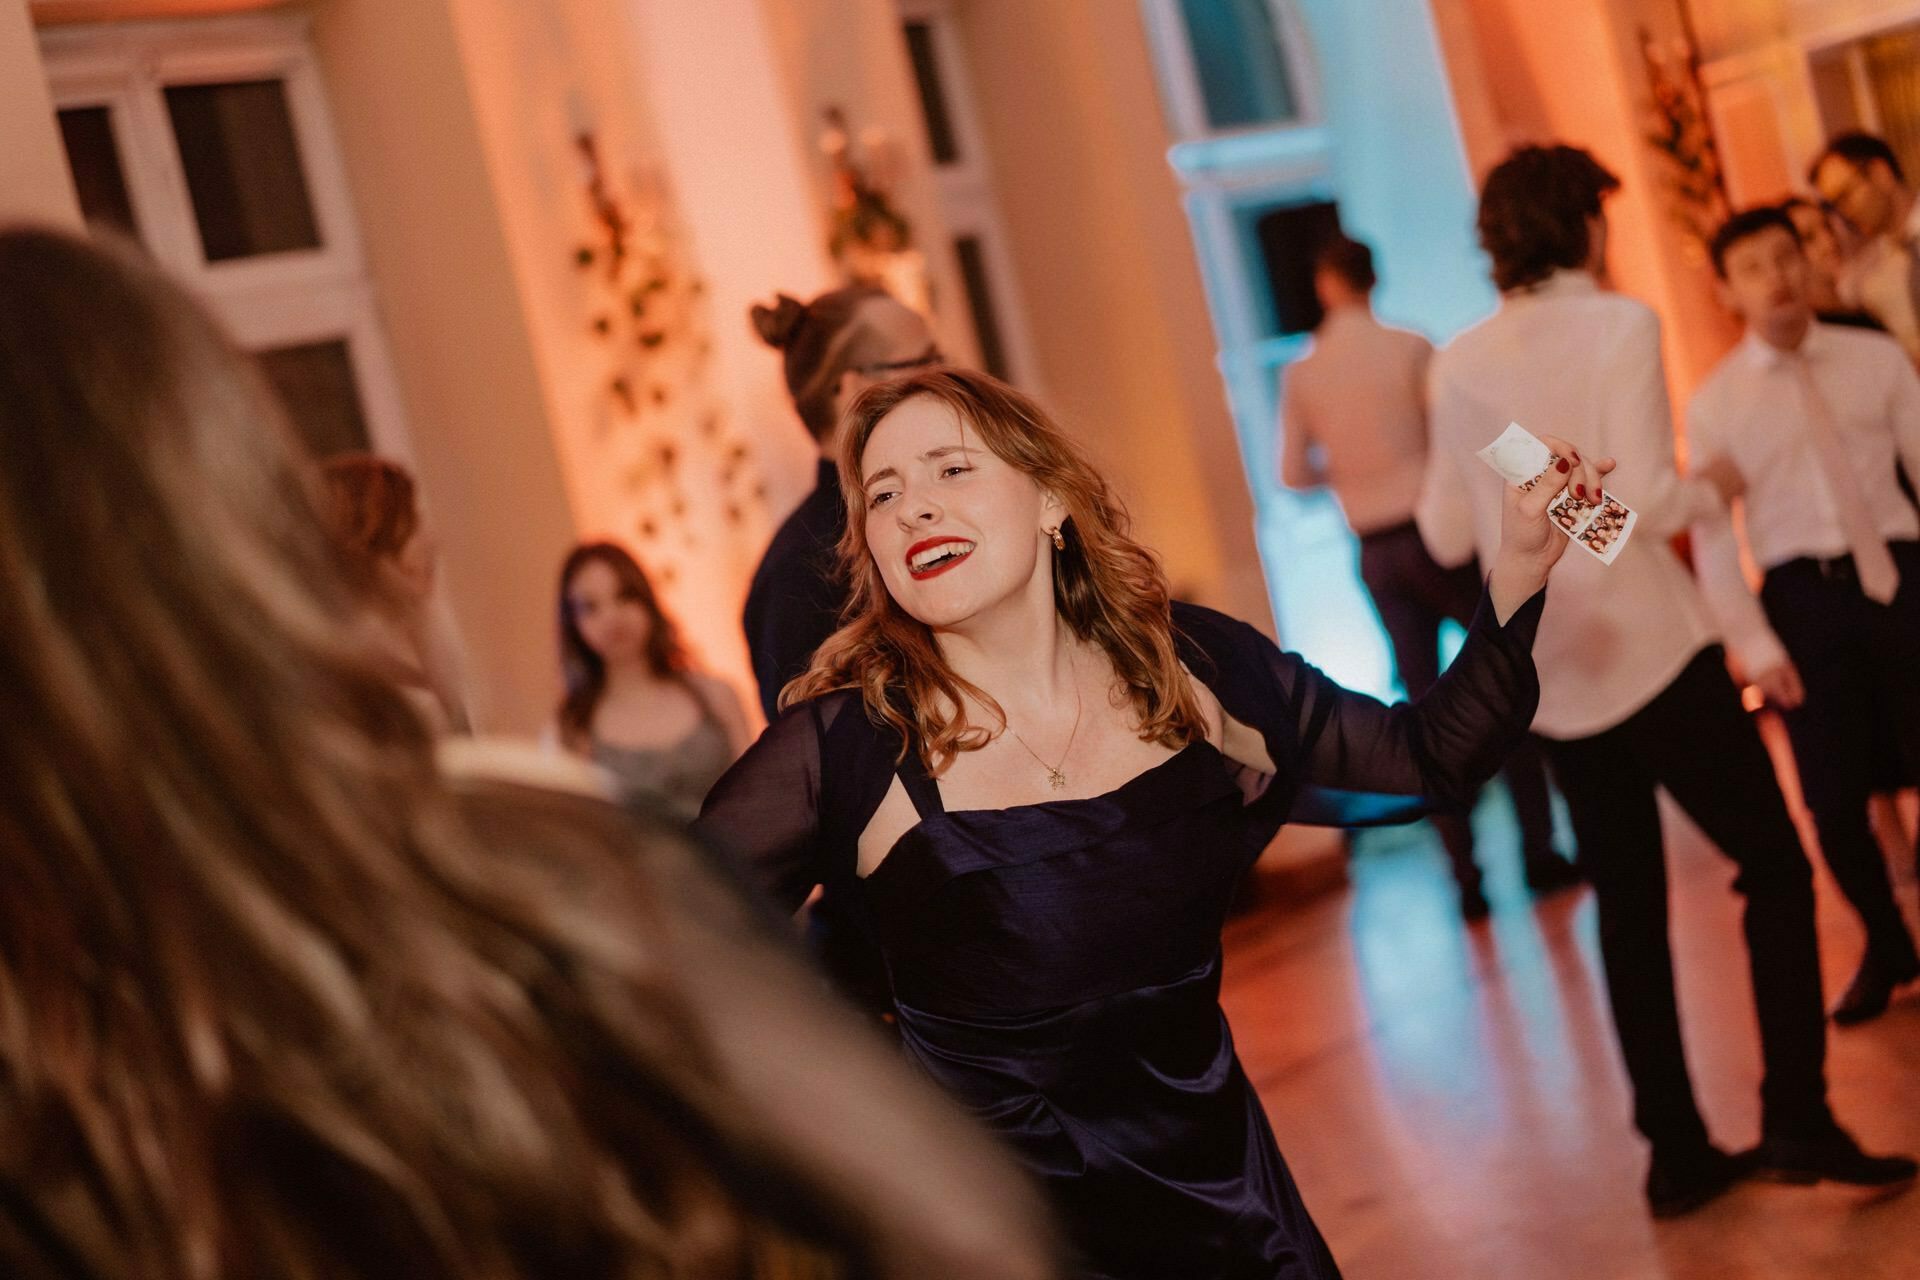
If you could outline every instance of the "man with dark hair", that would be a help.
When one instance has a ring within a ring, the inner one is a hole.
[[[1711,458],[1685,477],[1677,474],[1657,315],[1641,303],[1603,289],[1607,220],[1601,202],[1614,181],[1585,151],[1532,147],[1515,152],[1486,179],[1478,225],[1505,294],[1499,311],[1436,355],[1431,372],[1433,451],[1419,517],[1431,543],[1464,528],[1484,553],[1498,546],[1503,481],[1473,456],[1511,420],[1571,441],[1594,456],[1618,459],[1606,489],[1639,513],[1637,532],[1611,565],[1576,551],[1557,564],[1534,651],[1542,690],[1533,729],[1544,738],[1598,905],[1600,947],[1614,1022],[1633,1092],[1635,1122],[1652,1147],[1645,1194],[1655,1217],[1683,1213],[1714,1198],[1751,1170],[1794,1182],[1831,1181],[1877,1185],[1913,1175],[1913,1162],[1865,1156],[1828,1110],[1824,1072],[1825,1038],[1811,872],[1762,741],[1740,702],[1698,588],[1668,540],[1692,524],[1719,516],[1742,485],[1737,467]],[[1737,880],[1765,1071],[1761,1092],[1764,1141],[1752,1158],[1732,1157],[1712,1143],[1694,1096],[1682,1041],[1670,946],[1659,790],[1665,789],[1739,868]]]
[[[1920,516],[1899,486],[1897,466],[1920,467],[1920,377],[1886,336],[1817,323],[1808,296],[1809,265],[1793,222],[1777,207],[1739,212],[1718,231],[1710,246],[1723,300],[1746,324],[1746,338],[1700,386],[1688,411],[1694,446],[1731,457],[1748,481],[1739,530],[1724,512],[1695,524],[1697,570],[1734,655],[1786,719],[1826,862],[1867,930],[1868,946],[1857,975],[1832,1015],[1843,1026],[1881,1014],[1898,985],[1920,978],[1920,958],[1898,907],[1866,810],[1873,781],[1887,772],[1877,750],[1920,762]],[[1766,577],[1757,601],[1741,568],[1742,543]]]
[[[1367,246],[1340,233],[1316,254],[1314,285],[1325,314],[1309,353],[1285,369],[1281,423],[1281,480],[1289,489],[1332,487],[1360,544],[1360,572],[1387,632],[1399,677],[1409,699],[1420,697],[1439,679],[1441,625],[1447,618],[1469,623],[1482,591],[1479,568],[1470,561],[1449,569],[1435,563],[1412,517],[1425,471],[1427,436],[1425,381],[1432,345],[1416,333],[1381,325],[1372,314],[1371,294],[1376,282],[1372,253]],[[1521,832],[1526,881],[1536,892],[1550,892],[1577,883],[1577,871],[1553,848],[1553,822],[1543,760],[1530,744],[1510,761],[1506,774]],[[1463,814],[1436,814],[1432,820],[1450,862],[1465,919],[1479,921],[1489,914],[1469,819]]]
[[[1910,359],[1920,360],[1920,253],[1915,253],[1915,240],[1920,234],[1920,210],[1896,154],[1883,139],[1862,132],[1848,132],[1833,137],[1810,168],[1809,179],[1824,202],[1848,222],[1864,241],[1842,280],[1842,297],[1872,313],[1898,340]]]
[[[1558,271],[1584,271],[1603,278],[1607,259],[1603,201],[1620,187],[1619,179],[1585,150],[1563,145],[1518,148],[1487,177],[1476,222],[1481,242],[1492,260],[1494,284],[1504,293],[1543,284]]]
[[[1323,308],[1331,310],[1319,276],[1323,274],[1364,296],[1369,296],[1378,283],[1372,250],[1369,245],[1337,232],[1322,244],[1315,256],[1316,290]]]

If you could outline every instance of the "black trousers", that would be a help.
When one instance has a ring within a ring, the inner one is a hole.
[[[1478,566],[1472,563],[1448,570],[1430,556],[1413,521],[1360,537],[1360,571],[1389,639],[1399,677],[1410,699],[1422,696],[1440,677],[1439,644],[1441,625],[1449,619],[1468,625],[1484,588]],[[1529,742],[1510,757],[1504,771],[1520,830],[1523,856],[1529,864],[1554,856],[1552,813],[1544,760],[1536,746]],[[1464,886],[1477,886],[1481,874],[1474,860],[1471,827],[1464,814],[1432,817],[1457,879]]]
[[[1860,590],[1850,557],[1834,561],[1794,560],[1767,573],[1761,598],[1769,620],[1800,673],[1807,693],[1802,707],[1784,713],[1809,807],[1814,816],[1823,855],[1837,882],[1866,927],[1869,947],[1890,963],[1903,967],[1914,960],[1914,945],[1896,904],[1880,847],[1868,823],[1867,800],[1878,779],[1911,776],[1911,766],[1920,760],[1920,543],[1890,545],[1903,581],[1893,601],[1883,606],[1868,599]]]
[[[1664,787],[1739,870],[1733,886],[1745,899],[1743,922],[1765,1070],[1762,1088],[1763,1121],[1768,1136],[1809,1136],[1828,1121],[1824,1077],[1825,1023],[1819,975],[1811,873],[1766,751],[1725,669],[1723,651],[1717,645],[1702,651],[1660,695],[1621,724],[1592,737],[1546,743],[1579,843],[1579,861],[1596,894],[1599,938],[1614,1022],[1634,1094],[1634,1122],[1658,1150],[1685,1150],[1706,1140],[1684,1056],[1670,952],[1667,877],[1655,788]]]

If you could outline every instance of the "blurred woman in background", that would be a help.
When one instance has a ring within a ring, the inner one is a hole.
[[[724,681],[694,669],[673,621],[664,611],[642,567],[627,551],[609,542],[593,542],[574,548],[560,573],[559,632],[566,693],[558,712],[559,739],[569,749],[611,773],[623,801],[654,799],[684,821],[695,817],[708,790],[746,746],[750,736],[738,696]]]
[[[413,476],[396,462],[370,454],[344,454],[326,459],[321,465],[326,488],[324,515],[345,578],[360,603],[359,621],[369,640],[386,660],[391,677],[438,732],[467,732],[470,728],[451,623],[436,597],[437,545],[421,518]]]
[[[999,1157],[823,1002],[771,929],[707,873],[682,836],[587,797],[440,771],[427,730],[341,617],[350,602],[323,534],[312,478],[260,377],[181,291],[139,262],[51,232],[0,232],[0,685],[9,692],[0,745],[0,1272],[14,1280],[219,1280],[258,1276],[496,1280],[839,1275],[1040,1277],[1050,1273],[1044,1229]]]

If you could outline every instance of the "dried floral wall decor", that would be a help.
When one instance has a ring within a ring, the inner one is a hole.
[[[1702,262],[1713,234],[1731,212],[1719,152],[1700,79],[1697,48],[1690,35],[1666,42],[1657,41],[1644,26],[1638,35],[1650,91],[1643,138],[1661,160],[1662,183],[1670,217],[1684,232],[1691,249]]]
[[[618,188],[607,169],[596,133],[583,127],[576,136],[588,230],[573,252],[573,264],[586,281],[588,337],[600,348],[604,362],[601,394],[595,410],[595,443],[606,452],[624,510],[633,513],[628,534],[663,587],[678,581],[689,560],[725,550],[712,544],[720,538],[734,542],[732,560],[750,552],[740,537],[750,515],[765,506],[766,491],[747,443],[733,433],[711,381],[712,338],[707,326],[707,286],[697,272],[662,176],[642,171]]]
[[[924,255],[914,247],[912,225],[888,193],[898,177],[897,155],[883,132],[871,131],[856,145],[840,107],[828,107],[819,145],[830,166],[829,252],[846,283],[877,285],[924,315],[931,315],[930,285]]]

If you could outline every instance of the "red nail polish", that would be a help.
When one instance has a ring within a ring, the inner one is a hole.
[[[1577,483],[1574,487],[1575,496],[1585,499],[1585,493],[1584,486]]]
[[[1565,459],[1560,459],[1557,463],[1557,470],[1563,474],[1568,472],[1570,468],[1569,462]]]

